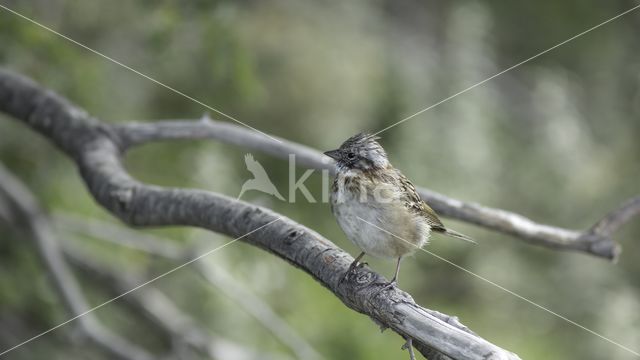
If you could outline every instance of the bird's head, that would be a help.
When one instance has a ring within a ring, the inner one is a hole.
[[[385,169],[389,164],[386,153],[382,146],[375,140],[380,139],[373,135],[361,133],[346,140],[338,149],[324,152],[324,154],[336,160],[338,169],[348,170],[353,169],[364,171]]]

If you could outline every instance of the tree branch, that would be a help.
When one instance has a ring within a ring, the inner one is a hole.
[[[262,358],[274,360],[290,360],[289,356],[269,355],[262,351],[251,350],[246,344],[239,344],[217,336],[209,335],[209,331],[201,327],[193,317],[185,313],[161,291],[152,286],[146,286],[126,295],[123,300],[145,318],[172,339],[174,344],[183,344],[213,359],[233,359],[246,360]],[[120,270],[94,259],[86,252],[80,250],[69,242],[63,242],[62,247],[66,256],[73,265],[92,275],[107,287],[115,297],[124,293],[144,282],[143,278],[137,274],[129,271],[125,273]]]
[[[164,188],[140,183],[127,174],[120,161],[126,142],[121,131],[93,119],[51,91],[47,91],[30,80],[7,71],[0,70],[0,110],[27,124],[50,140],[74,160],[90,192],[101,205],[128,224],[138,226],[184,225],[200,227],[235,237],[245,236],[241,240],[259,247],[280,257],[306,272],[331,291],[347,306],[370,317],[379,324],[392,329],[403,337],[412,337],[417,349],[429,353],[425,348],[456,359],[482,360],[497,359],[519,359],[516,355],[504,350],[468,331],[466,327],[455,326],[457,321],[446,322],[415,303],[407,293],[395,288],[380,292],[386,281],[383,277],[367,268],[360,269],[343,282],[339,281],[352,260],[351,256],[312,230],[267,209],[210,192],[187,189]]]
[[[213,268],[212,264],[205,261],[199,261],[193,264],[194,269],[202,278],[220,291],[243,309],[267,329],[275,337],[295,354],[296,358],[313,360],[323,358],[312,346],[293,329],[266,303],[260,298],[240,284],[230,273],[220,266]],[[179,263],[189,262],[207,250],[199,246],[179,246],[173,245],[171,240],[152,235],[144,234],[102,221],[66,214],[56,214],[54,218],[66,231],[88,235],[92,237],[144,252],[150,255],[157,256]],[[66,252],[67,246],[64,246]]]
[[[0,200],[4,199],[12,211],[12,222],[22,225],[36,245],[40,258],[48,270],[56,290],[69,313],[75,317],[86,312],[89,308],[80,287],[72,273],[68,268],[48,220],[34,198],[24,185],[0,164]],[[145,350],[116,335],[102,325],[93,314],[89,313],[77,318],[78,327],[87,338],[116,358],[126,360],[151,360],[156,358]]]
[[[559,249],[578,251],[613,260],[619,256],[620,246],[612,239],[613,231],[593,233],[589,231],[578,231],[537,223],[530,219],[518,214],[504,210],[484,206],[451,198],[429,189],[418,187],[418,191],[424,200],[441,215],[474,224],[492,230],[512,235],[531,244]],[[123,149],[159,140],[194,139],[215,139],[219,141],[255,150],[280,158],[287,159],[290,154],[295,154],[297,164],[307,168],[334,171],[333,161],[315,149],[284,139],[272,136],[282,142],[276,142],[250,129],[230,123],[215,121],[206,116],[199,120],[179,120],[143,123],[130,123],[114,125],[113,130],[118,133]],[[628,212],[614,211],[606,216],[615,218],[615,229],[630,219],[633,215],[637,215],[640,207],[637,202],[629,201],[633,206]]]
[[[585,233],[581,235],[581,236],[585,242],[597,242],[594,239],[610,237],[624,224],[634,217],[640,215],[640,196],[638,196],[628,200],[618,208],[606,215],[598,222],[594,225]]]

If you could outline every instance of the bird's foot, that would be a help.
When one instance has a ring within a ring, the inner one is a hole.
[[[415,355],[413,349],[412,342],[412,338],[408,337],[407,336],[405,344],[400,348],[403,350],[409,350],[410,360],[415,360]]]
[[[346,280],[347,276],[355,270],[355,269],[361,267],[359,266],[361,265],[356,262],[355,262],[351,264],[347,270],[343,275],[340,280],[339,284],[341,284]]]
[[[397,287],[397,280],[393,279],[393,280],[389,282],[382,285],[379,290],[377,290],[373,296],[375,297],[384,291]]]
[[[341,278],[339,282],[339,284],[343,283],[347,276],[356,269],[359,269],[366,265],[369,265],[365,262],[359,262],[359,261],[365,254],[363,251],[350,265],[346,272],[345,273]]]
[[[340,279],[339,284],[342,284],[344,282],[351,271],[351,268],[349,268],[343,275]]]

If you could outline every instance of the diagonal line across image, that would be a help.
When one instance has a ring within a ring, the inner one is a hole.
[[[147,281],[121,294],[83,312],[55,326],[32,337],[10,348],[0,352],[0,357],[49,333],[81,317],[99,309],[135,291],[187,266],[246,237],[282,219],[281,218],[277,218],[243,235],[225,243],[206,252]]]
[[[358,216],[358,219],[369,225],[374,227],[383,232],[409,244],[417,249],[433,256],[485,282],[509,294],[527,302],[532,305],[553,315],[602,339],[617,346],[622,349],[640,358],[640,353],[632,349],[600,334],[545,307],[525,297],[475,273],[440,256],[432,252],[417,246],[413,243],[382,228]]]
[[[85,49],[171,91],[225,117],[257,132],[275,141],[281,141],[238,120],[231,116],[212,107],[121,62],[81,43],[1,4],[0,8],[8,12],[34,24]],[[615,20],[638,9],[640,5],[637,5],[588,29],[577,34],[572,37],[557,44],[489,77],[450,96],[401,120],[375,133],[379,134],[420,115],[425,112],[473,89],[520,66],[541,56]],[[0,353],[2,356],[40,337],[112,302],[146,285],[186,266],[251,234],[279,220],[278,218],[240,237],[230,241],[199,256],[124,293],[84,312],[11,348]],[[440,259],[461,270],[535,306],[623,349],[636,356],[640,357],[639,353],[575,322],[489,280],[447,260],[425,249],[419,249]],[[407,241],[362,219],[359,219],[401,240]]]
[[[469,91],[520,66],[541,56],[574,40],[613,21],[632,12],[640,7],[640,5],[637,5],[592,27],[577,34],[518,63],[507,68],[481,81],[470,86],[431,105],[409,116],[374,133],[373,135],[377,135],[405,122],[418,116],[424,113]]]
[[[197,99],[148,75],[141,72],[105,54],[67,36],[12,9],[0,4],[0,8],[27,21],[68,41],[93,53],[136,74],[161,86],[169,90],[174,93],[200,105],[239,124],[257,132],[266,137],[276,142],[281,143],[282,141],[259,130]]]

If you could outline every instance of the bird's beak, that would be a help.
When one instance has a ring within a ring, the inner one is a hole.
[[[340,158],[340,152],[337,148],[336,150],[332,150],[324,152],[324,156],[325,155],[332,158],[332,159],[337,160]]]

